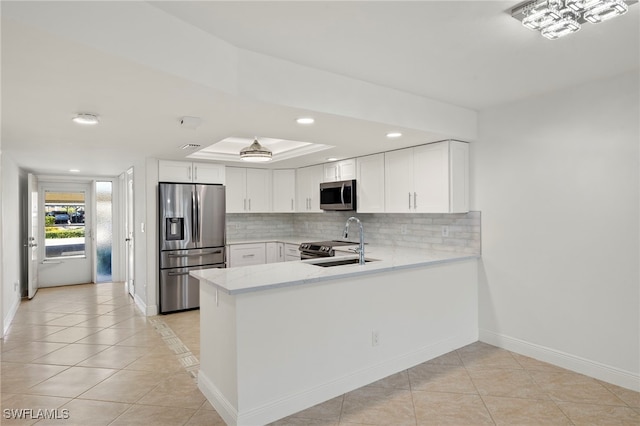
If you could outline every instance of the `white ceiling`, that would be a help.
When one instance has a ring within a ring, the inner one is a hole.
[[[444,135],[376,120],[361,119],[272,103],[224,92],[150,66],[119,53],[117,44],[109,52],[81,36],[64,35],[62,19],[57,32],[55,17],[45,21],[21,2],[2,1],[2,152],[23,168],[41,174],[62,174],[75,167],[87,175],[116,175],[144,157],[182,159],[189,153],[179,148],[186,143],[207,145],[231,136],[251,138],[255,136],[323,143],[336,146],[333,150],[277,163],[277,167],[293,167],[321,162],[330,155],[344,158],[437,140]],[[238,48],[476,111],[638,69],[640,46],[640,6],[634,4],[627,15],[599,25],[585,24],[581,32],[557,41],[550,41],[524,28],[507,13],[517,2],[454,1],[370,2],[254,2],[180,1],[151,3],[149,20],[159,12],[198,28],[203,38],[214,36]],[[85,2],[83,8],[108,7],[123,12],[112,26],[114,35],[120,25],[130,25],[125,2]],[[99,113],[102,123],[94,128],[78,127],[69,120],[77,112]],[[181,116],[201,116],[204,123],[196,129],[183,129],[178,124]],[[317,122],[312,126],[297,126],[293,120],[302,115],[313,115]],[[149,23],[144,19],[134,23],[145,38],[153,37]],[[389,130],[402,130],[404,137],[390,142],[384,136]],[[127,42],[134,46],[140,40],[132,39]],[[56,7],[57,2],[47,2],[49,8]],[[113,34],[103,34],[105,41]]]

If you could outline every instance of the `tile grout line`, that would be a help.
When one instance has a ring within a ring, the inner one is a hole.
[[[198,359],[180,339],[168,325],[161,318],[152,318],[149,321],[156,331],[167,345],[174,353],[180,363],[197,383],[197,378],[200,364]]]

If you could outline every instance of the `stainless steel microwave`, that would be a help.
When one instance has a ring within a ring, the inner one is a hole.
[[[356,180],[345,180],[347,181],[328,182],[320,183],[320,208],[323,210],[356,210]]]

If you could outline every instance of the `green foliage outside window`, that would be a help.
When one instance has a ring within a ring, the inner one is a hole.
[[[45,239],[68,238],[76,238],[85,236],[84,228],[70,229],[61,228],[57,227],[47,227],[45,230]]]

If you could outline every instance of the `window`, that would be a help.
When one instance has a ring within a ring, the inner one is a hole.
[[[85,192],[69,192],[45,191],[45,258],[74,257],[86,257],[85,246]]]

